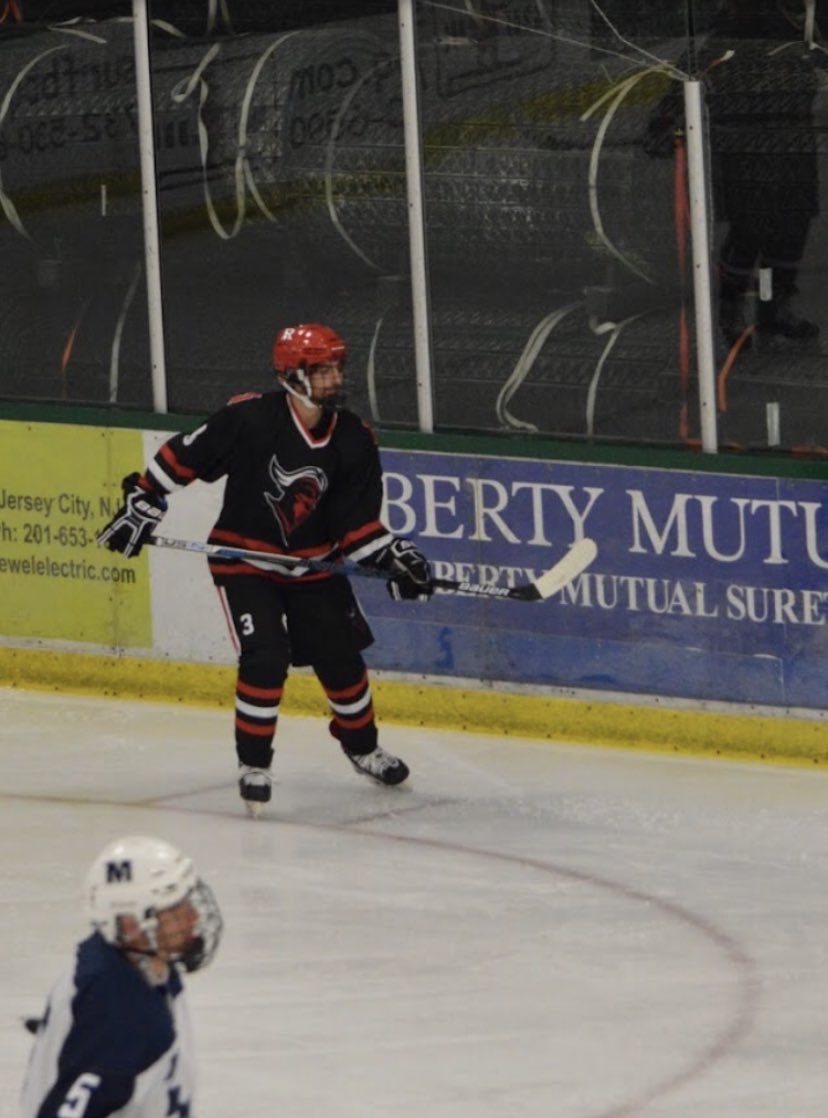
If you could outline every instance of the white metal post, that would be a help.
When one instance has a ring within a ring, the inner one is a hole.
[[[713,453],[718,451],[716,404],[716,385],[711,284],[711,251],[709,211],[707,183],[707,149],[702,84],[695,79],[684,82],[684,101],[687,136],[687,158],[692,247],[693,279],[701,434],[703,451]]]
[[[414,14],[414,0],[398,0],[398,15],[400,39],[409,240],[419,427],[423,433],[433,432],[433,393],[432,360],[429,331],[430,321],[423,193],[421,131],[420,127],[416,55],[416,28]]]
[[[146,0],[132,0],[140,154],[145,261],[148,304],[148,318],[154,411],[167,413],[167,395],[160,262],[160,242],[157,200],[153,110],[149,47],[149,24]]]

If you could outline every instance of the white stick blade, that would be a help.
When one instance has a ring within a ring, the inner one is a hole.
[[[534,584],[541,599],[546,599],[568,584],[585,570],[593,562],[597,555],[597,546],[594,540],[589,538],[583,538],[572,545],[571,549],[558,563],[539,577]]]

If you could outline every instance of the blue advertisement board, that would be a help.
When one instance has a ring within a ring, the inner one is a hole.
[[[481,599],[440,592],[428,603],[392,603],[381,585],[359,583],[359,594],[378,639],[369,656],[374,668],[459,678],[773,705],[818,708],[828,706],[828,524],[821,482],[385,449],[385,520],[394,533],[415,538],[439,576],[508,586],[537,575],[560,559],[573,541],[588,535],[598,543],[598,556],[591,567],[563,590],[541,603]]]

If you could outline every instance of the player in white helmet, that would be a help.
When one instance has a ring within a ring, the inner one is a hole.
[[[84,889],[85,911],[93,930],[78,946],[71,965],[51,990],[43,1017],[25,1022],[36,1038],[26,1073],[21,1102],[21,1118],[106,1118],[110,1115],[151,1118],[193,1114],[194,1082],[190,1028],[180,972],[200,969],[212,959],[222,934],[222,918],[211,889],[198,878],[191,859],[162,839],[131,835],[112,842],[98,855],[87,873]]]

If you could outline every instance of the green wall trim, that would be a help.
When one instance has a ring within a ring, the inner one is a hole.
[[[463,434],[438,433],[434,435],[380,429],[380,445],[390,448],[493,456],[501,458],[526,458],[613,465],[754,476],[826,479],[828,475],[828,464],[824,457],[756,452],[708,454],[693,448],[672,448],[614,443],[538,438],[511,435]]]
[[[18,402],[0,401],[0,419],[33,423],[53,423],[83,426],[126,428],[141,430],[163,430],[178,431],[184,426],[195,426],[199,417],[148,412],[119,407],[87,407],[56,403],[44,404],[28,402]]]
[[[529,459],[539,459],[736,475],[825,480],[828,475],[828,462],[820,454],[783,454],[764,451],[727,452],[708,454],[694,448],[664,447],[560,439],[530,438],[524,435],[437,432],[432,434],[379,428],[380,446],[392,449]],[[0,401],[0,420],[171,431],[194,427],[204,420],[204,415],[189,413],[155,413],[116,407],[81,407],[68,404]]]

